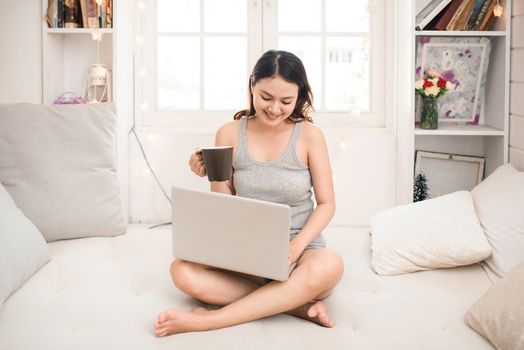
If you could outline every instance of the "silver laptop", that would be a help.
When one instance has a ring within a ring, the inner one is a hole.
[[[290,272],[288,265],[288,255],[290,220],[290,207],[285,205],[206,191],[177,187],[172,187],[173,230],[173,254],[176,258],[281,281],[287,280]]]

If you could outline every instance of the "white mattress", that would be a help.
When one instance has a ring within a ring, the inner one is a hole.
[[[468,308],[491,284],[479,265],[451,269],[420,272],[399,276],[380,277],[374,274],[370,268],[369,236],[366,230],[332,228],[324,232],[329,245],[345,257],[345,275],[326,303],[337,326],[330,330],[291,316],[281,315],[217,331],[178,335],[156,339],[153,334],[153,324],[157,314],[168,307],[193,308],[199,304],[175,289],[170,280],[169,265],[172,259],[170,227],[149,230],[143,227],[131,226],[126,235],[110,238],[78,239],[51,243],[52,261],[46,265],[18,291],[8,299],[0,311],[0,349],[78,349],[320,349],[492,349],[491,345],[466,325],[462,319]]]

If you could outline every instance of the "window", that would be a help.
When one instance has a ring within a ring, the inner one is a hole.
[[[258,57],[266,50],[276,48],[293,52],[303,60],[313,89],[315,116],[329,121],[370,126],[384,126],[384,85],[380,81],[384,75],[385,55],[385,0],[366,1],[322,0],[150,0],[147,11],[139,11],[140,20],[136,66],[138,107],[143,123],[150,125],[174,125],[178,122],[197,123],[216,120],[218,124],[231,118],[232,113],[247,106],[247,78]]]

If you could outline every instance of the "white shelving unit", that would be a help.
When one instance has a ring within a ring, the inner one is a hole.
[[[94,32],[102,33],[99,50],[99,62],[105,64],[112,72],[115,59],[114,28],[102,28],[98,29],[84,28],[71,29],[65,28],[48,28],[46,21],[42,19],[42,32],[43,92],[42,100],[44,104],[52,104],[55,99],[65,92],[72,92],[78,96],[83,95],[87,74],[92,64],[97,63],[97,41],[92,38]],[[48,0],[42,0],[42,13],[44,19],[47,9]],[[113,86],[113,96],[115,93],[115,86]],[[113,27],[115,22],[113,18]]]
[[[479,125],[467,125],[456,123],[448,123],[440,122],[437,130],[424,130],[415,125],[415,117],[413,116],[413,128],[412,132],[414,145],[413,150],[453,153],[463,155],[482,156],[486,158],[484,177],[488,175],[499,166],[508,162],[508,134],[510,69],[509,64],[510,55],[511,1],[500,1],[504,7],[504,15],[497,19],[491,31],[416,31],[412,26],[412,53],[416,54],[416,43],[420,37],[483,37],[491,39],[491,51],[485,87],[483,106]],[[414,84],[411,94],[414,107],[415,101]]]

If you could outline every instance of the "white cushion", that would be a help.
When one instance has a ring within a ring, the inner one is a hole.
[[[0,296],[0,306],[14,292],[36,271],[49,260],[50,256],[47,245],[41,234],[38,230],[23,214],[16,206],[12,199],[0,182]]]
[[[491,279],[498,279],[504,276],[524,258],[524,172],[517,171],[511,164],[501,166],[481,183],[472,190],[472,194],[478,217],[494,253],[484,264]]]
[[[109,236],[125,233],[125,227],[121,207],[116,170],[116,118],[112,104],[66,105],[5,104],[0,106],[0,179],[19,208],[39,229],[47,241],[90,236]]]
[[[491,248],[482,230],[475,212],[473,203],[470,193],[466,191],[459,191],[443,196],[393,208],[377,214],[371,218],[370,227],[372,236],[371,245],[372,253],[371,266],[378,275],[390,275],[437,268],[444,268],[470,264],[478,262],[490,256]]]

